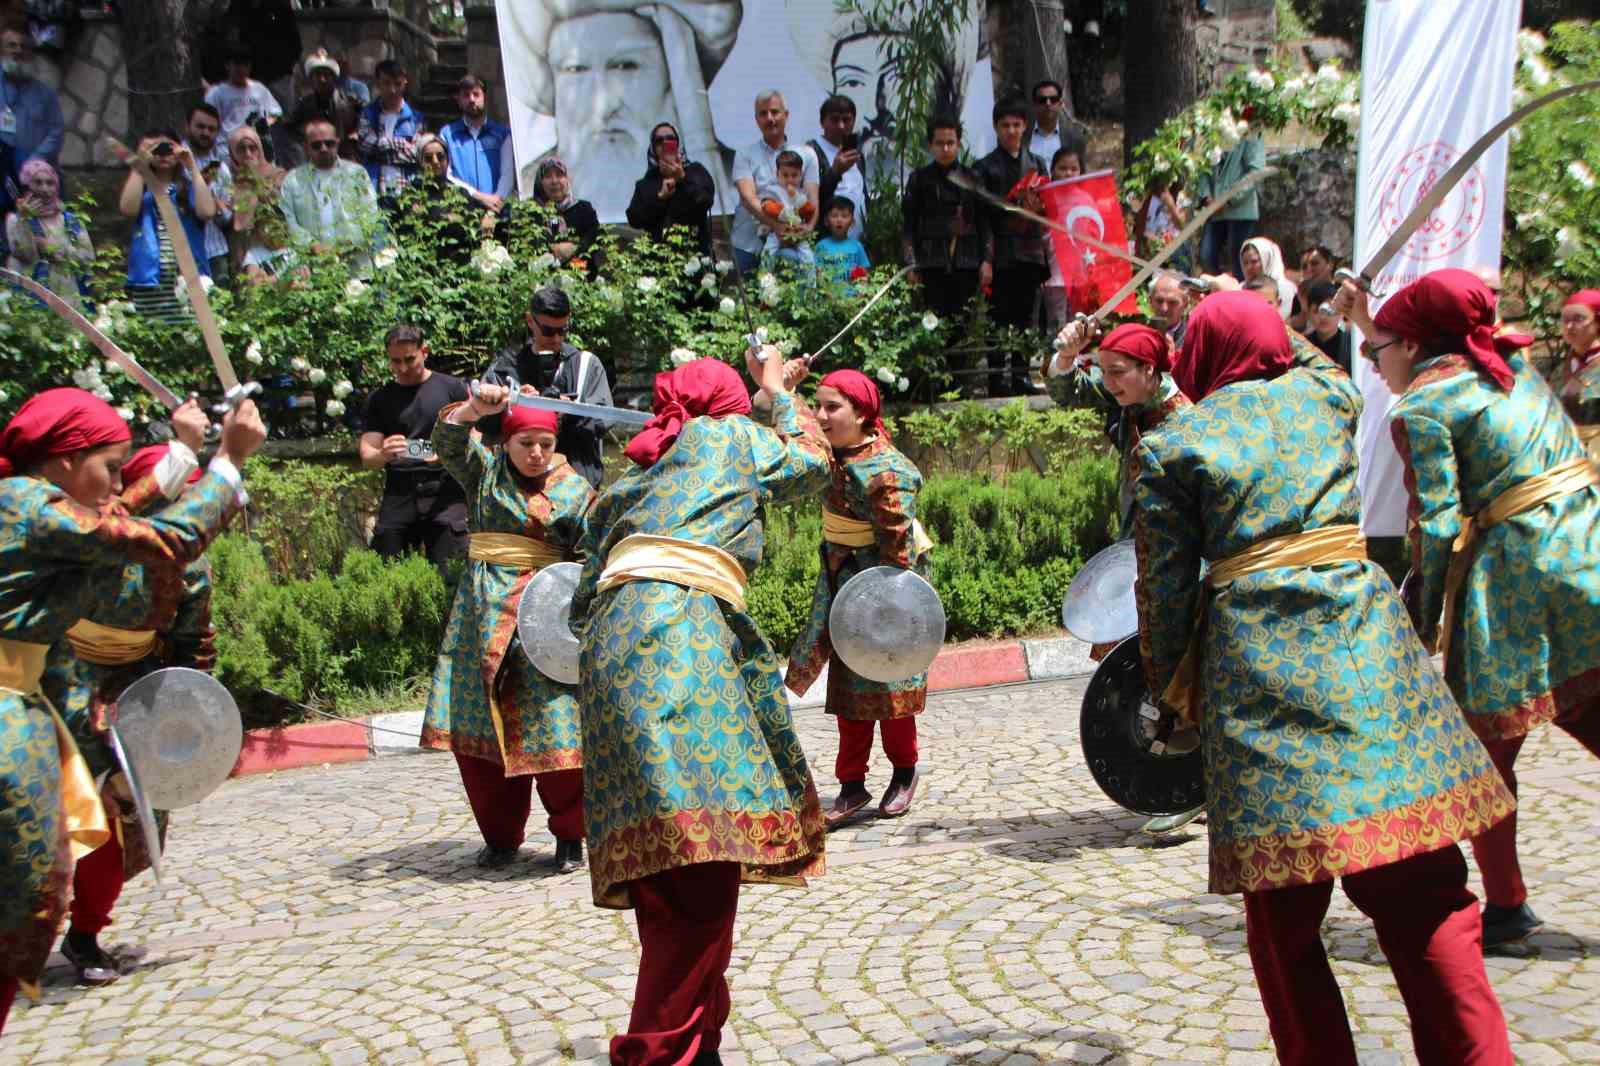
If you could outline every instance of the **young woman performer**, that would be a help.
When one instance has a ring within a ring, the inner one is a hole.
[[[194,560],[238,504],[239,467],[264,439],[265,429],[248,399],[224,420],[222,447],[207,476],[169,507],[147,521],[102,514],[120,486],[120,469],[130,450],[130,430],[110,406],[79,389],[52,389],[29,399],[0,434],[0,723],[0,1029],[20,984],[36,982],[58,934],[74,862],[109,840],[110,830],[87,767],[68,733],[38,689],[47,653],[100,594],[105,571],[128,561],[170,563]],[[204,417],[191,402],[173,418]]]
[[[876,722],[894,772],[878,809],[882,817],[898,817],[909,811],[916,786],[918,754],[916,718],[926,706],[926,674],[893,683],[873,682],[854,674],[834,655],[828,628],[829,612],[838,589],[859,571],[881,565],[912,569],[926,577],[932,544],[916,518],[916,496],[923,480],[917,467],[892,445],[881,417],[881,397],[875,384],[858,370],[838,369],[822,377],[815,397],[818,420],[833,452],[832,481],[824,496],[822,562],[808,622],[791,653],[786,685],[802,695],[826,666],[828,670],[826,712],[836,716],[841,741],[835,767],[842,790],[826,814],[830,829],[846,822],[873,801],[865,783]]]
[[[1516,757],[1529,731],[1550,720],[1600,756],[1600,475],[1555,394],[1515,351],[1528,340],[1495,333],[1494,293],[1468,271],[1441,269],[1390,296],[1373,321],[1353,284],[1341,292],[1388,387],[1400,396],[1391,412],[1391,429],[1406,469],[1414,572],[1419,591],[1411,608],[1418,633],[1443,653],[1449,686],[1513,793]],[[1485,946],[1523,938],[1539,926],[1519,870],[1515,814],[1472,841],[1487,896],[1483,917]]]
[[[432,439],[446,471],[465,488],[469,504],[469,563],[458,591],[434,674],[420,745],[454,752],[485,845],[476,858],[480,867],[501,867],[514,860],[523,841],[534,785],[549,816],[549,828],[557,842],[554,863],[560,872],[571,872],[583,864],[583,763],[576,691],[538,673],[521,649],[515,624],[521,595],[531,578],[545,566],[575,557],[594,495],[589,483],[555,451],[558,415],[508,403],[511,394],[505,386],[482,384],[471,400],[443,408]],[[503,444],[491,451],[471,436],[477,419],[504,412]]]
[[[591,881],[597,906],[635,909],[643,953],[629,1029],[611,1040],[611,1061],[628,1066],[715,1063],[730,1004],[726,978],[741,880],[782,880],[822,872],[825,830],[820,804],[782,691],[781,662],[745,609],[745,589],[763,549],[762,505],[804,499],[825,487],[829,468],[828,444],[810,410],[787,392],[780,353],[769,345],[764,363],[750,353],[747,368],[773,398],[774,430],[753,423],[747,388],[737,371],[712,359],[697,360],[655,378],[654,419],[626,448],[635,468],[604,491],[590,516],[585,570],[572,605],[573,628],[583,642],[580,684]]]
[[[1208,295],[1191,316],[1174,378],[1195,404],[1173,415],[1139,442],[1135,518],[1141,639],[1151,693],[1201,727],[1209,816],[1211,892],[1244,894],[1248,948],[1279,1057],[1286,1066],[1355,1066],[1356,1054],[1341,994],[1327,960],[1320,933],[1335,878],[1373,923],[1410,1014],[1416,1053],[1423,1066],[1510,1066],[1506,1025],[1481,960],[1479,915],[1457,842],[1476,836],[1511,812],[1513,800],[1428,659],[1386,574],[1367,558],[1358,525],[1355,428],[1362,403],[1354,383],[1328,359],[1300,366],[1280,314],[1251,292]]]
[[[1600,464],[1600,289],[1585,289],[1577,292],[1567,300],[1561,311],[1562,336],[1567,348],[1557,367],[1555,387],[1564,407],[1573,419],[1592,459]]]
[[[161,563],[128,564],[107,574],[108,595],[95,599],[88,611],[50,650],[42,686],[45,696],[61,715],[95,778],[117,767],[105,733],[116,716],[116,699],[129,684],[156,670],[177,665],[210,672],[215,662],[214,632],[211,625],[209,564],[203,557],[185,565]],[[99,944],[98,936],[108,925],[125,882],[150,866],[152,855],[132,810],[126,809],[109,786],[100,793],[111,824],[111,838],[76,865],[69,925],[61,950],[76,971],[80,985],[105,985],[120,977],[119,961]],[[139,515],[199,481],[201,475],[193,452],[203,443],[200,431],[177,448],[162,443],[139,450],[121,467],[125,491],[112,505],[113,513]],[[155,811],[163,848],[169,812]]]

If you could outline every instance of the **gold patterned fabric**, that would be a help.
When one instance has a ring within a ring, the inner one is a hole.
[[[484,562],[525,572],[535,572],[547,566],[564,560],[565,552],[560,548],[521,534],[482,532],[473,532],[469,534],[468,558],[473,561]]]
[[[136,663],[155,652],[157,645],[157,633],[151,629],[127,629],[102,624],[89,619],[80,619],[67,631],[67,638],[76,656],[91,664],[106,666],[118,666]]]
[[[702,544],[677,538],[643,534],[632,534],[617,542],[607,555],[605,566],[598,579],[597,591],[604,592],[631,581],[649,580],[670,582],[714,595],[739,611],[746,610],[745,591],[747,582],[743,568],[733,556],[714,545]]]

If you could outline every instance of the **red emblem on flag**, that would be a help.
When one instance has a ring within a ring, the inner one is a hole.
[[[1108,170],[1049,183],[1038,189],[1047,217],[1066,227],[1068,231],[1120,249],[1127,249],[1128,243],[1114,173]],[[1050,230],[1050,238],[1072,312],[1092,313],[1126,284],[1132,276],[1131,266],[1126,260],[1085,242],[1076,241],[1060,230]],[[1114,309],[1121,314],[1137,314],[1137,295],[1131,293]]]

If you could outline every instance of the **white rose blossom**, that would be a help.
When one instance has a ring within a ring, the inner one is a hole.
[[[1580,254],[1583,250],[1583,244],[1568,226],[1557,229],[1556,238],[1558,246],[1556,255],[1560,259],[1566,259]]]
[[[1573,160],[1568,165],[1566,169],[1568,175],[1583,188],[1587,190],[1593,188],[1595,184],[1595,175],[1583,160]]]
[[[775,307],[781,299],[781,295],[779,291],[775,286],[771,288],[762,288],[760,292],[760,299],[763,304],[768,307]]]
[[[1332,118],[1345,124],[1352,132],[1359,126],[1360,116],[1360,109],[1358,105],[1350,103],[1340,103],[1332,109],[1331,116]]]
[[[921,323],[922,327],[927,331],[932,332],[937,330],[940,325],[940,320],[937,314],[932,311],[928,311],[922,316]]]
[[[1209,163],[1214,166],[1220,163],[1224,153],[1220,147],[1213,147],[1207,153],[1207,158]]]
[[[318,367],[313,367],[308,372],[308,380],[314,386],[318,386],[324,383],[327,378],[327,373],[325,369]]]
[[[367,284],[359,278],[352,278],[347,283],[344,290],[346,297],[354,299],[362,296],[367,291]]]
[[[646,275],[637,279],[636,286],[641,293],[649,293],[655,291],[659,285],[658,281],[655,277]]]
[[[733,314],[737,309],[737,303],[733,298],[724,296],[719,303],[719,310],[724,314]]]
[[[725,275],[733,269],[733,263],[730,261],[717,261],[715,264],[715,270],[720,275]]]
[[[385,269],[395,264],[399,258],[397,249],[392,246],[387,246],[377,252],[373,259],[374,268]]]
[[[120,406],[115,409],[118,416],[125,421],[131,421],[135,418],[135,413],[132,408],[125,406]]]
[[[678,367],[694,361],[699,358],[698,354],[691,349],[680,347],[674,347],[669,354],[669,358],[673,366]]]
[[[333,386],[332,393],[334,398],[342,400],[350,395],[353,391],[353,384],[348,380],[342,379]]]
[[[696,255],[686,260],[682,266],[682,272],[685,277],[691,277],[700,272],[701,268],[700,258]]]
[[[546,271],[552,269],[557,265],[557,261],[552,253],[544,252],[534,259],[532,266],[535,271]]]
[[[1253,87],[1261,91],[1271,91],[1276,85],[1275,77],[1268,71],[1260,69],[1254,69],[1246,73],[1246,80]]]
[[[1546,38],[1535,30],[1523,29],[1518,32],[1516,39],[1516,46],[1519,56],[1524,58],[1537,55],[1544,51],[1546,44]]]
[[[1532,55],[1525,58],[1522,63],[1523,67],[1527,71],[1529,78],[1536,87],[1542,88],[1548,85],[1552,79],[1552,74],[1549,68],[1539,56]]]
[[[908,378],[902,376],[897,379],[895,385],[896,391],[904,392],[908,390],[910,385]]]
[[[700,279],[700,287],[707,292],[715,291],[718,285],[717,276],[713,273],[707,273]]]
[[[778,281],[774,274],[767,272],[762,272],[758,277],[758,284],[761,289],[777,288]]]
[[[245,360],[253,365],[260,365],[263,361],[263,356],[260,344],[258,340],[252,340],[247,347],[244,353]]]
[[[338,399],[331,399],[326,402],[324,408],[325,414],[331,418],[338,418],[343,416],[346,412],[346,405]]]
[[[898,377],[896,368],[886,366],[880,368],[876,371],[875,375],[880,382],[887,385],[893,385]]]
[[[92,394],[102,401],[109,402],[113,399],[113,395],[111,391],[108,387],[102,385],[92,390]]]
[[[302,357],[293,357],[290,362],[290,366],[291,370],[298,374],[305,374],[310,368],[308,361]]]

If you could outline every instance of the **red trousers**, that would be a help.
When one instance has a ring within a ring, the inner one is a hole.
[[[463,784],[480,831],[486,843],[497,849],[514,849],[524,842],[534,786],[547,813],[549,830],[559,841],[583,840],[585,834],[582,801],[582,768],[511,777],[506,777],[502,766],[492,761],[455,753]]]
[[[1343,878],[1342,886],[1353,903],[1371,919],[1410,1016],[1414,1048],[1421,1066],[1512,1066],[1506,1023],[1483,965],[1480,917],[1476,898],[1467,888],[1467,869],[1459,848],[1453,846]],[[1332,882],[1245,893],[1248,948],[1276,1049],[1282,1066],[1355,1066],[1357,1061],[1343,998],[1329,964],[1321,936],[1321,925],[1331,901]]]
[[[836,716],[840,739],[839,752],[836,761],[836,778],[842,782],[863,782],[867,775],[875,725],[880,728],[884,751],[894,768],[910,768],[917,764],[918,754],[916,718],[911,716],[879,721],[858,721]]]
[[[1528,894],[1522,877],[1516,842],[1517,816],[1514,812],[1489,830],[1472,840],[1472,850],[1482,878],[1487,902],[1496,906],[1514,908],[1525,902]],[[1600,756],[1600,712],[1557,717],[1554,724],[1568,733],[1593,754]],[[1513,794],[1517,793],[1517,780],[1513,768],[1526,736],[1484,743],[1494,764]]]
[[[77,863],[74,872],[73,897],[70,907],[70,930],[86,934],[98,934],[110,924],[112,911],[121,893],[124,883],[124,856],[117,830],[114,826],[111,838]]]
[[[687,1066],[698,1054],[718,1050],[731,1003],[725,974],[731,955],[741,871],[738,863],[716,862],[679,868],[629,882],[629,895],[634,907],[641,944],[641,961],[628,1032],[611,1038],[610,1061],[618,1066]]]
[[[14,977],[0,978],[0,1034],[3,1034],[10,1009],[19,990],[19,980]]]

